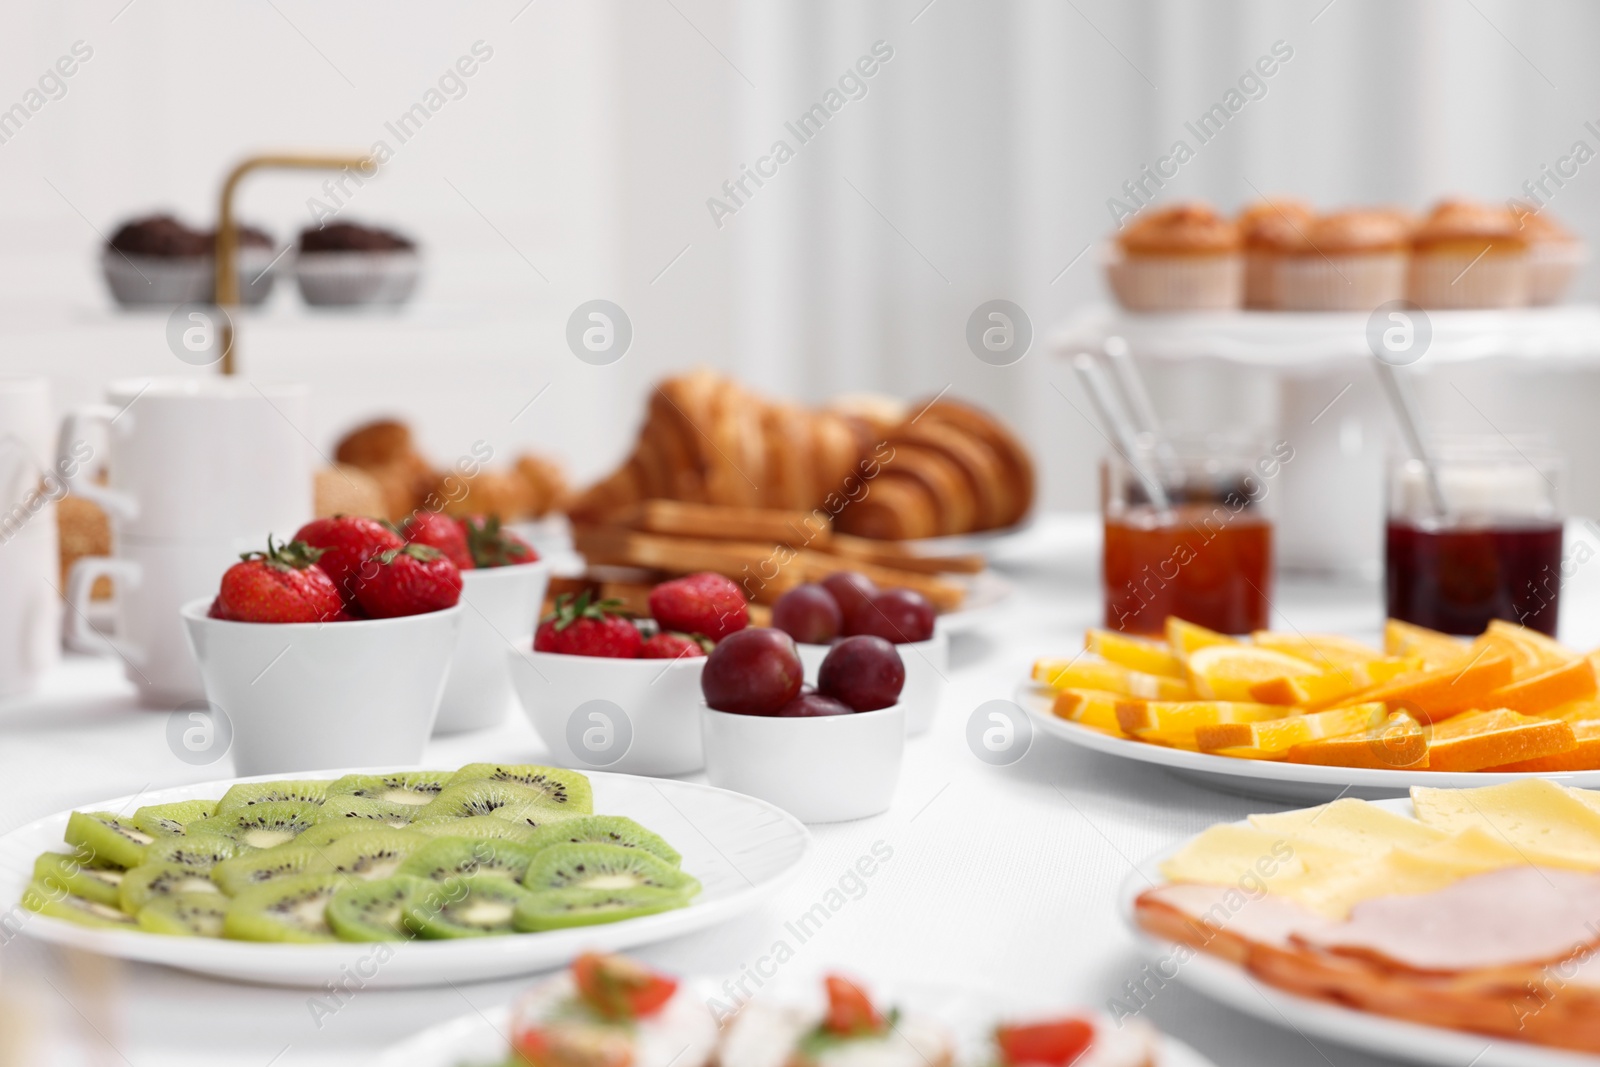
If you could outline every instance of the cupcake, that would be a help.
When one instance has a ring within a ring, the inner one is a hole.
[[[704,1067],[715,1058],[718,1030],[708,1006],[680,988],[677,981],[624,957],[589,952],[579,956],[568,970],[532,989],[514,1008],[510,1036],[516,1063],[539,1067]]]
[[[1188,203],[1142,213],[1116,236],[1112,260],[1107,267],[1109,284],[1119,303],[1127,310],[1139,312],[1167,312],[1232,309],[1241,306],[1244,270],[1238,225],[1217,215],[1207,204]]]
[[[881,1013],[864,990],[848,978],[832,975],[825,978],[826,1005],[805,1006],[758,999],[747,1003],[725,1026],[718,1067],[953,1067],[956,1051],[954,1040],[936,1020],[893,1009]]]
[[[269,296],[274,283],[277,254],[273,238],[266,231],[247,225],[238,225],[236,257],[240,303],[247,306],[259,305]]]
[[[1529,304],[1541,306],[1560,303],[1575,275],[1587,259],[1587,249],[1583,242],[1553,220],[1547,212],[1538,211],[1519,204],[1513,209],[1527,246]]]
[[[1377,210],[1352,210],[1318,217],[1305,226],[1301,239],[1286,249],[1277,264],[1275,288],[1281,309],[1301,311],[1369,311],[1386,302],[1406,297],[1411,224],[1396,212]]]
[[[407,301],[416,287],[421,263],[414,242],[404,236],[378,228],[338,222],[301,231],[295,273],[302,296],[308,304],[320,306],[397,305]]]
[[[1303,242],[1303,234],[1316,215],[1311,207],[1301,201],[1290,199],[1271,199],[1256,202],[1241,212],[1237,220],[1245,262],[1243,305],[1248,308],[1268,310],[1280,307],[1276,290],[1277,267],[1283,253]]]
[[[1511,211],[1462,200],[1443,200],[1414,232],[1408,284],[1410,299],[1424,308],[1497,308],[1525,306],[1529,299],[1528,242]]]
[[[212,242],[209,233],[192,229],[171,215],[162,214],[129,221],[116,230],[101,255],[102,270],[115,301],[125,307],[157,305],[168,307],[188,302],[209,300],[213,289]]]

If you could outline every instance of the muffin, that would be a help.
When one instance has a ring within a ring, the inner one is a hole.
[[[1587,259],[1587,249],[1582,241],[1561,226],[1546,212],[1535,210],[1519,204],[1514,211],[1527,245],[1529,303],[1538,306],[1560,303],[1576,274]]]
[[[259,305],[269,296],[274,283],[277,254],[274,239],[266,231],[247,225],[239,224],[236,257],[240,303],[247,306]]]
[[[1141,213],[1115,238],[1112,261],[1107,266],[1108,279],[1114,295],[1125,309],[1138,312],[1170,312],[1232,309],[1242,304],[1244,271],[1239,230],[1235,222],[1219,217],[1209,206],[1199,203],[1187,203]]]
[[[210,300],[213,288],[212,243],[210,234],[189,227],[171,215],[160,214],[129,221],[116,230],[101,255],[102,270],[115,301],[124,307],[155,306],[169,307],[188,302]]]
[[[1528,242],[1511,211],[1462,200],[1443,200],[1413,233],[1408,287],[1411,300],[1425,308],[1497,308],[1525,306],[1529,299]]]
[[[1284,252],[1276,265],[1276,292],[1281,309],[1301,311],[1366,311],[1406,296],[1411,227],[1406,219],[1394,212],[1377,210],[1351,210],[1315,218],[1304,228],[1303,237]]]
[[[390,230],[338,222],[301,231],[295,273],[302,296],[308,304],[319,306],[399,305],[411,297],[420,272],[420,259],[413,241]]]
[[[1280,308],[1276,288],[1278,263],[1285,252],[1303,243],[1303,235],[1315,217],[1313,209],[1306,203],[1292,199],[1269,199],[1256,202],[1241,212],[1237,220],[1245,263],[1243,303],[1246,308],[1268,310]]]

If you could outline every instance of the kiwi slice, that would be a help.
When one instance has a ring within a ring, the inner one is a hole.
[[[491,816],[512,821],[520,821],[523,816],[549,810],[543,793],[520,784],[482,780],[458,782],[447,787],[432,801],[417,811],[416,820],[454,817]]]
[[[411,939],[414,935],[404,924],[404,909],[428,883],[410,877],[398,876],[348,886],[337,891],[327,905],[326,916],[329,925],[342,941],[365,942]]]
[[[230,838],[215,834],[198,832],[177,838],[159,839],[146,848],[145,863],[171,864],[206,873],[225,860],[255,850]]]
[[[319,805],[325,801],[329,783],[325,781],[309,780],[238,784],[226,791],[217,805],[215,814],[219,816],[232,814],[242,809],[264,804],[274,804],[288,802]]]
[[[569,888],[548,890],[532,893],[518,906],[513,922],[519,931],[534,932],[614,922],[685,907],[689,900],[681,891],[636,887],[614,890]]]
[[[482,838],[446,838],[432,840],[411,854],[400,867],[400,873],[436,881],[479,874],[502,877],[519,882],[532,860],[535,850],[520,842]]]
[[[210,818],[216,812],[217,802],[209,800],[192,800],[141,807],[135,811],[131,821],[137,828],[155,838],[166,838],[182,836],[189,832],[189,826]]]
[[[322,806],[323,816],[327,820],[346,818],[370,823],[399,827],[409,825],[419,810],[419,806],[366,797],[350,795],[331,796]]]
[[[453,777],[453,772],[417,771],[385,775],[348,775],[335,781],[328,786],[327,794],[330,800],[338,796],[347,795],[414,807],[421,807],[437,796]]]
[[[449,939],[514,933],[513,922],[517,909],[531,894],[509,879],[487,875],[478,875],[450,879],[432,884],[409,900],[403,907],[403,918],[407,927],[426,939]]]
[[[449,817],[420,820],[411,824],[408,829],[430,837],[458,837],[515,841],[526,841],[534,831],[534,827],[525,824],[491,816],[468,816],[453,818]]]
[[[525,886],[533,891],[575,888],[580,889],[613,891],[641,888],[675,891],[686,899],[699,891],[699,881],[653,854],[639,848],[605,844],[556,844],[544,848],[535,855],[523,880]]]
[[[344,876],[329,872],[322,872],[285,877],[244,889],[228,903],[223,925],[223,937],[251,941],[317,943],[337,940],[326,919],[326,906],[333,896],[349,882]]]
[[[175,865],[148,863],[127,871],[120,887],[119,900],[122,910],[134,916],[153,898],[181,893],[220,893],[218,886],[207,873]]]
[[[389,829],[383,823],[362,819],[337,817],[317,823],[294,839],[295,845],[323,849],[335,842],[349,836],[367,833],[376,830]]]
[[[333,870],[353,878],[369,881],[383,879],[393,876],[411,854],[429,843],[427,838],[378,825],[363,833],[347,835],[318,850],[325,861],[332,865]]]
[[[261,849],[271,848],[289,842],[323,819],[319,804],[302,801],[263,801],[234,811],[213,816],[215,824],[207,830],[230,837],[238,843]]]
[[[662,838],[631,819],[619,816],[586,815],[533,829],[527,843],[537,849],[564,843],[578,844],[595,843],[642,849],[675,866],[681,864],[681,855]]]
[[[139,909],[136,917],[137,925],[145,931],[166,935],[217,938],[222,936],[224,920],[230,900],[217,892],[180,892],[153,898]]]
[[[109,813],[91,813],[73,812],[70,816],[64,835],[66,843],[74,846],[76,851],[88,861],[98,865],[111,865],[127,868],[138,866],[143,860],[146,847],[154,840],[153,836],[137,828],[131,821]]]
[[[34,882],[23,892],[22,905],[35,913],[91,927],[110,929],[137,929],[134,919],[116,907],[74,895],[60,892],[60,888]]]
[[[518,784],[540,793],[548,806],[578,813],[593,813],[592,789],[588,778],[581,773],[567,769],[537,765],[507,765],[483,763],[465,765],[457,771],[451,781],[451,785],[480,780]]]
[[[241,854],[218,863],[210,872],[211,879],[228,895],[238,895],[253,887],[269,882],[314,873],[329,873],[333,866],[321,850],[296,843],[265,850]]]
[[[45,853],[37,858],[33,871],[33,880],[57,895],[69,894],[112,907],[120,906],[119,888],[124,875],[121,870],[97,868],[85,866],[75,854]]]

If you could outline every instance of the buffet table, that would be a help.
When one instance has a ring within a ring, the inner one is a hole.
[[[1114,909],[1115,893],[1138,860],[1215,822],[1285,805],[1213,792],[1149,767],[1120,763],[1044,736],[1012,767],[990,767],[969,752],[964,731],[973,709],[989,699],[1009,698],[1037,655],[1071,653],[1099,620],[1098,523],[1089,516],[1048,516],[996,548],[994,565],[1016,585],[1015,596],[953,642],[950,686],[932,733],[910,742],[893,809],[877,819],[814,827],[816,849],[797,881],[759,910],[713,931],[642,950],[640,957],[676,973],[727,976],[772,971],[769,953],[782,941],[794,955],[779,970],[799,974],[837,967],[872,982],[908,981],[1042,991],[1061,1003],[1103,1007],[1130,983],[1145,983],[1146,1017],[1223,1065],[1253,1067],[1322,1062],[1345,1067],[1383,1062],[1236,1014],[1173,982],[1156,989]],[[19,936],[0,949],[0,985],[39,1048],[31,1063],[276,1067],[369,1063],[384,1047],[449,1018],[505,1004],[526,980],[356,994],[334,1013],[311,1011],[312,992],[225,983],[168,970],[69,956]],[[115,661],[71,656],[39,693],[0,705],[0,832],[98,798],[231,776],[229,760],[198,768],[174,757],[165,740],[166,715],[139,711]],[[1375,584],[1283,582],[1277,587],[1273,625],[1376,639],[1383,616]],[[434,741],[425,762],[448,767],[476,760],[539,762],[547,753],[520,714],[499,729]],[[1600,570],[1579,565],[1563,589],[1563,639],[1579,649],[1600,645]],[[860,858],[887,847],[893,854],[867,879],[845,882],[849,893],[819,930],[802,940],[790,924],[824,898]],[[1566,544],[1600,539],[1574,522]]]

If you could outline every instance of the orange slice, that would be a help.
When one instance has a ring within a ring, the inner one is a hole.
[[[1575,738],[1575,746],[1569,751],[1490,768],[1494,772],[1518,772],[1541,773],[1564,772],[1600,769],[1600,719],[1575,720],[1569,723]]]
[[[1572,701],[1554,707],[1543,713],[1544,717],[1564,719],[1573,722],[1593,719],[1600,720],[1600,697]]]
[[[1358,733],[1373,729],[1387,719],[1387,712],[1381,703],[1368,703],[1320,712],[1288,716],[1270,721],[1251,723],[1224,723],[1196,728],[1197,746],[1200,750],[1222,755],[1254,759],[1283,759],[1290,748],[1314,741]]]
[[[1240,643],[1231,637],[1186,621],[1174,616],[1168,616],[1165,622],[1165,633],[1172,652],[1181,659],[1186,661],[1191,654],[1203,648],[1219,645],[1232,645]]]
[[[1056,689],[1092,689],[1108,691],[1127,697],[1162,700],[1183,700],[1193,696],[1190,684],[1182,680],[1130,670],[1125,666],[1087,657],[1072,660],[1058,659],[1040,659],[1034,663],[1032,674],[1034,680]]]
[[[1196,748],[1195,730],[1198,726],[1222,723],[1246,723],[1281,718],[1288,709],[1267,704],[1211,701],[1203,702],[1159,702],[1122,700],[1116,704],[1116,721],[1123,731],[1145,740],[1187,748]]]
[[[1277,651],[1236,643],[1202,647],[1190,654],[1187,660],[1190,676],[1196,695],[1204,699],[1245,702],[1260,702],[1258,697],[1252,695],[1252,686],[1282,678],[1297,678],[1319,674],[1319,669],[1313,664]]]
[[[1513,677],[1518,680],[1540,674],[1578,658],[1578,654],[1539,632],[1501,620],[1492,620],[1485,631],[1471,646],[1470,653],[1475,656],[1486,649],[1493,653],[1504,653],[1513,660]]]
[[[1594,665],[1588,658],[1579,657],[1541,673],[1524,678],[1494,691],[1489,696],[1487,703],[1489,707],[1503,707],[1526,714],[1544,713],[1564,704],[1594,697],[1598,693]]]
[[[1293,746],[1284,757],[1288,762],[1308,764],[1376,769],[1424,769],[1429,763],[1427,732],[1405,712],[1392,712],[1380,726],[1359,733],[1307,742]]]
[[[1259,647],[1268,648],[1312,663],[1325,671],[1337,666],[1359,666],[1384,657],[1383,653],[1351,638],[1334,634],[1292,634],[1268,631],[1257,631],[1251,635],[1253,643]]]
[[[1452,636],[1391,618],[1386,621],[1384,635],[1385,651],[1391,656],[1420,656],[1428,668],[1433,669],[1458,665],[1467,661],[1470,657],[1465,643]]]
[[[1577,743],[1575,733],[1570,723],[1563,720],[1533,718],[1508,709],[1497,709],[1460,714],[1433,727],[1429,749],[1429,771],[1474,771],[1558,755],[1575,750]]]
[[[1354,695],[1352,700],[1385,702],[1391,710],[1405,710],[1420,722],[1436,722],[1470,709],[1483,707],[1490,693],[1510,683],[1513,669],[1510,657],[1505,655],[1481,654],[1478,659],[1463,666],[1437,669],[1401,676],[1388,683],[1370,688]]]
[[[1355,668],[1346,667],[1297,677],[1279,677],[1251,685],[1248,691],[1253,699],[1262,703],[1305,706],[1310,705],[1328,706],[1370,685],[1359,667]]]
[[[1086,632],[1086,648],[1108,662],[1116,663],[1138,672],[1187,680],[1184,665],[1166,644],[1103,630],[1092,629]]]
[[[1057,692],[1052,709],[1055,716],[1118,736],[1125,736],[1123,730],[1119,727],[1116,706],[1124,697],[1118,693],[1089,689],[1065,689]]]

